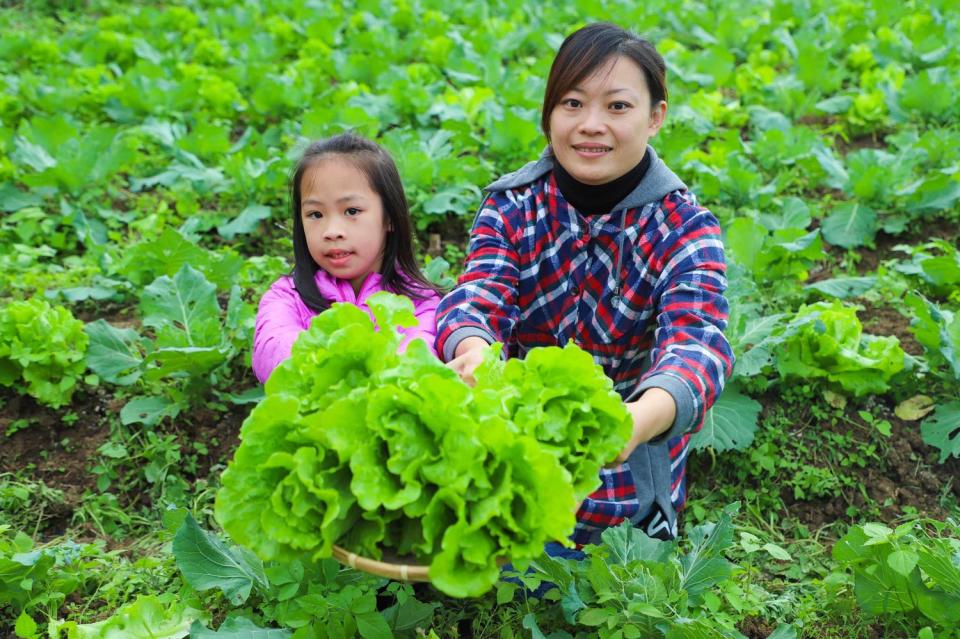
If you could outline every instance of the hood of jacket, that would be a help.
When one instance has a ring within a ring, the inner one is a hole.
[[[629,209],[641,207],[651,202],[659,202],[668,194],[677,190],[686,190],[687,186],[679,178],[659,157],[653,148],[648,146],[650,154],[650,165],[645,175],[635,189],[613,208],[613,210]],[[529,162],[518,170],[505,174],[483,189],[491,193],[514,189],[532,182],[542,177],[553,169],[555,161],[552,149],[548,144],[538,160]]]

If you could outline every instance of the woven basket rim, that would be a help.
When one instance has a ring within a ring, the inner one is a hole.
[[[413,563],[399,563],[377,560],[354,553],[337,545],[332,546],[333,557],[342,564],[361,571],[399,581],[416,581],[425,582],[430,581],[429,574],[429,566]]]

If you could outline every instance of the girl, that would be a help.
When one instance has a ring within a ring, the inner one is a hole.
[[[676,515],[685,502],[684,471],[690,433],[698,429],[732,369],[732,352],[723,334],[727,317],[725,263],[718,222],[646,143],[663,125],[667,109],[664,60],[650,43],[612,24],[591,24],[570,35],[560,47],[547,80],[541,124],[549,144],[541,158],[493,182],[474,222],[465,270],[456,289],[444,298],[438,309],[438,352],[468,383],[487,343],[504,342],[508,356],[521,358],[530,348],[574,342],[592,354],[615,384],[634,420],[633,437],[623,452],[601,475],[599,488],[580,506],[572,540],[579,544],[598,543],[601,530],[628,519],[651,536],[667,539],[677,536]]]
[[[257,377],[263,384],[276,366],[290,356],[291,348],[299,333],[308,327],[312,318],[335,302],[348,302],[369,311],[365,301],[371,295],[383,289],[413,298],[418,327],[406,329],[401,349],[412,339],[423,338],[432,349],[435,337],[435,313],[441,292],[422,275],[413,256],[411,226],[404,190],[394,161],[383,149],[373,142],[352,134],[343,134],[308,145],[294,172],[291,187],[293,219],[293,242],[295,263],[292,274],[275,281],[260,302],[256,320],[252,364]]]

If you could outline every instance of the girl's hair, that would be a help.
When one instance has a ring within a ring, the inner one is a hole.
[[[550,115],[565,94],[614,56],[625,56],[637,64],[643,72],[651,98],[651,108],[667,99],[666,66],[662,57],[651,43],[620,27],[609,23],[592,23],[569,35],[562,44],[552,64],[546,86],[541,121],[541,128],[549,141],[550,136],[549,125]]]
[[[419,269],[413,254],[413,242],[409,211],[399,172],[391,156],[381,147],[372,141],[351,133],[345,133],[311,143],[305,150],[293,173],[291,187],[293,222],[293,242],[295,263],[292,274],[295,287],[305,304],[316,312],[328,309],[331,302],[321,296],[314,278],[320,267],[310,255],[303,226],[301,206],[301,181],[306,170],[328,156],[336,155],[351,163],[365,175],[373,191],[380,196],[388,226],[381,269],[384,287],[396,293],[423,299],[425,290],[443,293],[440,288],[426,279]]]

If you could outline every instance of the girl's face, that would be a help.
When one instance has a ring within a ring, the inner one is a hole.
[[[550,142],[557,161],[575,178],[584,183],[594,185],[605,184],[625,174],[642,160],[649,140],[662,126],[666,110],[666,102],[661,102],[651,110],[649,92],[643,70],[630,58],[619,56],[600,66],[595,72],[565,94],[550,115]]]
[[[381,198],[372,188],[365,174],[351,163],[348,158],[332,155],[323,158],[304,171],[301,183],[301,214],[308,250],[314,261],[329,274],[350,282],[357,295],[365,279],[371,273],[380,272],[388,228]]]

